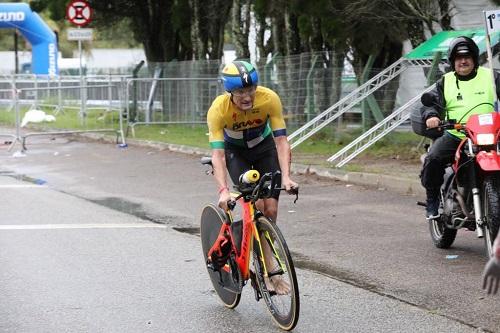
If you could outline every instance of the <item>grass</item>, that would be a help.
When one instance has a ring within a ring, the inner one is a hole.
[[[325,160],[334,154],[363,133],[359,130],[350,130],[344,129],[335,131],[330,128],[321,131],[302,143],[293,150],[294,161],[302,164],[323,165],[332,165]],[[193,125],[189,126],[175,125],[152,125],[142,126],[135,127],[135,138],[147,140],[185,145],[209,149],[208,141],[207,128],[205,125]],[[405,161],[417,161],[422,151],[416,148],[421,144],[421,138],[412,132],[405,131],[391,133],[370,147],[362,154],[364,159],[395,159]],[[351,163],[348,168],[353,171],[357,171],[362,168]]]
[[[40,109],[46,112],[46,114],[55,116],[56,120],[55,122],[32,123],[28,123],[27,128],[39,130],[85,130],[108,129],[119,129],[118,114],[115,112],[109,112],[105,109],[91,109],[87,110],[84,117],[80,117],[80,111],[79,107],[69,108],[56,113],[53,108],[46,108],[40,107]],[[0,124],[6,125],[15,126],[15,114],[14,110],[2,110],[0,113]],[[22,107],[20,111],[20,120],[22,121],[24,114],[30,110],[26,107]]]
[[[135,134],[134,138],[139,139],[183,145],[191,146],[201,148],[209,149],[208,138],[208,128],[204,125],[137,125],[134,130]]]

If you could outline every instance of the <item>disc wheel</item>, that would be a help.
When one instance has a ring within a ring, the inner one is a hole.
[[[207,266],[207,270],[214,289],[217,295],[225,306],[229,308],[234,308],[239,304],[241,296],[241,275],[239,271],[231,256],[226,265],[218,271],[215,271]],[[200,234],[202,245],[203,255],[206,263],[208,252],[217,238],[221,227],[225,219],[223,212],[215,206],[210,204],[203,209],[201,216]]]

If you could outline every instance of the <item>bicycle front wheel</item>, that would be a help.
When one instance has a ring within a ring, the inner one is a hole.
[[[300,304],[299,297],[299,290],[296,275],[292,259],[284,238],[276,224],[265,217],[260,217],[257,221],[257,229],[259,233],[261,244],[255,241],[253,251],[253,260],[256,276],[257,285],[269,311],[277,324],[284,330],[292,330],[297,324],[299,317]],[[269,275],[265,277],[264,263]]]
[[[207,260],[207,254],[217,238],[221,227],[225,218],[220,209],[210,203],[203,210],[201,216],[200,235],[205,263]],[[242,295],[226,288],[234,284],[231,271],[227,272],[223,270],[219,272],[211,269],[207,267],[208,273],[215,291],[222,302],[225,306],[231,309],[235,308],[239,303],[241,296]]]

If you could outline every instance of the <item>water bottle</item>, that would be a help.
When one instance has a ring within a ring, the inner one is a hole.
[[[260,176],[259,172],[256,170],[248,170],[240,176],[239,181],[240,183],[249,184],[255,183],[259,180]]]

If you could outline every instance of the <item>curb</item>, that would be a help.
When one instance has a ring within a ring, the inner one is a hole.
[[[418,178],[413,179],[404,177],[399,177],[381,174],[358,172],[348,172],[343,170],[318,167],[307,165],[292,163],[291,168],[291,172],[295,174],[312,175],[336,180],[348,183],[365,186],[374,187],[380,190],[390,190],[404,195],[425,196],[425,191]],[[207,156],[211,156],[211,150],[189,146],[151,141],[132,139],[127,139],[127,144],[133,146],[154,148],[160,150],[167,150],[175,152],[194,155]],[[93,133],[81,133],[76,135],[103,142],[116,143],[114,138],[106,135]]]

